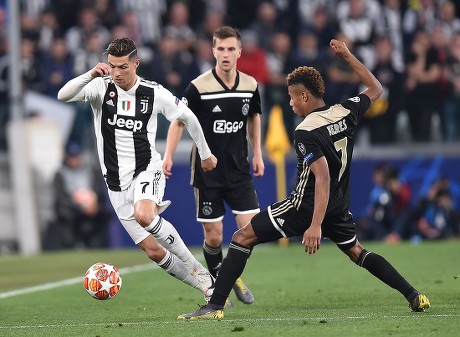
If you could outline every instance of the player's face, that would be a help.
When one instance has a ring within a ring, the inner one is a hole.
[[[215,58],[217,62],[218,67],[225,72],[228,72],[236,69],[237,60],[241,55],[241,46],[236,37],[231,37],[221,40],[216,38],[215,45],[213,48],[213,53]]]
[[[290,97],[290,105],[292,108],[294,113],[299,116],[301,117],[305,117],[306,115],[306,102],[308,99],[308,97],[304,87],[301,85],[290,85],[292,86],[288,86],[288,93]]]
[[[140,62],[139,59],[134,59],[130,60],[128,56],[120,57],[116,57],[108,54],[108,63],[111,68],[111,75],[114,82],[118,86],[124,90],[128,90],[135,84],[137,77],[136,72]]]

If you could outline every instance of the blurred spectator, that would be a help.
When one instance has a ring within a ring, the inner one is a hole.
[[[177,96],[181,96],[185,90],[186,87],[196,74],[193,69],[193,58],[187,54],[179,53],[177,44],[174,38],[168,35],[164,35],[161,39],[159,46],[155,52],[148,71],[148,77],[155,81],[161,83]]]
[[[213,54],[212,45],[212,39],[204,39],[200,38],[195,42],[194,55],[194,62],[196,71],[196,75],[195,77],[209,70],[215,66],[215,59]]]
[[[307,23],[303,24],[301,32],[307,31],[314,35],[317,39],[318,47],[321,53],[326,53],[330,50],[329,44],[332,38],[334,38],[337,33],[338,28],[337,23],[334,16],[333,16],[323,7],[318,7],[315,11],[312,20]],[[300,36],[297,38],[300,39]]]
[[[191,28],[189,24],[189,11],[187,6],[183,2],[179,1],[175,1],[170,8],[168,17],[169,21],[164,29],[164,33],[170,37],[172,37],[177,45],[177,51],[180,53],[186,52],[191,50],[192,45],[195,40],[195,33]]]
[[[61,27],[59,25],[58,19],[54,11],[47,9],[42,14],[40,17],[40,24],[38,30],[38,46],[39,50],[43,52],[47,52],[50,50],[54,40],[58,38],[62,38],[63,34]]]
[[[197,35],[199,39],[208,40],[212,41],[213,37],[213,33],[220,27],[224,26],[224,15],[218,11],[209,11],[205,16],[203,22],[199,25]]]
[[[107,28],[101,25],[94,9],[90,7],[84,7],[80,9],[78,16],[78,24],[72,27],[66,31],[65,37],[69,51],[73,54],[80,50],[84,49],[89,40],[90,36],[95,33],[99,34],[99,38],[101,39],[101,44],[105,46],[108,44],[110,37],[110,33]]]
[[[448,86],[444,103],[443,110],[444,133],[445,141],[450,142],[460,140],[460,32],[454,35],[449,44],[448,56],[446,62],[445,75]]]
[[[257,15],[255,19],[249,28],[257,35],[258,46],[262,48],[267,51],[270,51],[272,46],[272,41],[273,35],[277,32],[279,28],[277,25],[277,15],[276,8],[272,2],[268,1],[262,1],[258,6],[257,11]]]
[[[402,21],[401,0],[384,0],[380,14],[377,19],[376,28],[376,33],[380,36],[387,36],[390,38],[392,47],[392,64],[398,72],[403,72],[405,68],[404,59],[404,50],[405,52],[401,25],[402,27]]]
[[[451,237],[455,234],[458,234],[459,221],[458,216],[454,210],[452,204],[452,197],[448,189],[439,189],[436,194],[433,201],[429,203],[421,217],[417,222],[417,229],[422,238],[431,240],[438,239],[443,239]]]
[[[117,0],[116,3],[120,15],[128,11],[133,11],[136,15],[140,24],[140,32],[141,30],[143,44],[152,47],[158,44],[160,40],[163,26],[162,25],[162,16],[166,14],[167,10],[166,4],[166,0],[157,0],[153,1],[147,0]]]
[[[284,125],[291,142],[293,141],[294,125],[294,120],[295,114],[293,114],[289,102],[286,98],[286,75],[294,69],[291,52],[291,43],[289,35],[283,32],[277,32],[273,34],[270,51],[267,55],[268,77],[268,81],[265,92],[265,111],[269,114],[274,105],[278,105],[282,108]]]
[[[352,41],[355,49],[355,52],[367,67],[372,68],[372,50],[373,52],[372,42],[375,36],[376,23],[381,11],[380,4],[375,0],[345,0],[339,2],[337,6],[337,18],[339,29],[345,35]]]
[[[48,232],[57,242],[47,242],[51,245],[55,248],[98,248],[107,246],[107,236],[106,231],[110,213],[105,205],[104,186],[99,174],[93,164],[92,166],[83,154],[79,145],[74,143],[69,143],[66,149],[64,162],[62,167],[56,174],[54,181],[55,212],[56,216],[55,223],[50,226]],[[50,233],[53,229],[54,233]]]
[[[299,14],[301,27],[303,28],[312,26],[316,16],[319,12],[320,9],[322,13],[325,13],[328,17],[332,18],[336,18],[336,9],[338,2],[335,0],[312,0],[306,1],[298,0],[297,11]]]
[[[73,62],[73,72],[74,76],[80,75],[87,71],[91,67],[100,62],[105,61],[102,54],[106,46],[98,31],[94,31],[88,34],[87,39],[84,45],[80,48],[74,51]]]
[[[44,82],[41,76],[40,67],[41,67],[36,43],[30,36],[26,36],[22,38],[20,48],[21,60],[20,62],[22,79],[25,90],[31,90],[36,91],[42,93],[44,92]]]
[[[259,84],[259,91],[261,86],[265,87],[268,82],[267,52],[259,47],[256,33],[251,30],[241,30],[242,52],[241,56],[238,61],[238,70],[239,70],[254,77]]]
[[[436,5],[435,0],[422,0],[416,1],[409,2],[409,5],[403,15],[403,24],[402,29],[403,33],[404,41],[406,45],[410,45],[414,37],[418,31],[431,31],[435,24],[436,20]]]
[[[441,26],[443,30],[444,34],[448,39],[452,38],[454,34],[460,32],[460,18],[456,16],[456,6],[453,2],[449,0],[445,0],[440,4],[438,22],[437,24]],[[458,7],[458,1],[457,4]]]
[[[44,93],[49,96],[55,98],[60,88],[69,80],[73,77],[72,61],[67,49],[64,38],[58,38],[53,41],[49,52],[44,52],[40,68],[42,72],[41,75],[44,82]]]
[[[300,32],[297,43],[297,47],[293,50],[292,60],[293,64],[292,67],[295,68],[301,66],[309,66],[313,67],[317,69],[321,72],[323,72],[325,67],[324,60],[327,54],[324,50],[320,48],[318,38],[316,34],[309,30],[304,31]]]
[[[441,74],[441,68],[437,60],[437,51],[430,45],[429,35],[423,31],[418,31],[414,37],[407,60],[405,90],[406,105],[405,106],[408,114],[412,138],[416,142],[426,142],[431,140],[431,133],[432,117],[435,111],[439,106],[439,89],[438,84]]]
[[[91,0],[91,4],[101,24],[105,27],[110,30],[116,25],[120,22],[120,17],[119,12],[115,10],[117,6],[117,0]]]
[[[404,75],[394,63],[392,42],[388,36],[380,36],[375,41],[375,55],[376,61],[372,71],[377,78],[381,83],[383,87],[383,92],[379,99],[373,103],[365,115],[365,124],[369,129],[371,142],[375,144],[387,144],[395,142],[396,138],[397,119],[401,106]]]
[[[389,163],[381,162],[375,166],[372,172],[373,188],[370,194],[369,205],[367,211],[367,216],[363,223],[359,224],[363,231],[364,237],[368,240],[382,240],[393,230],[394,212],[394,201],[390,190],[387,185],[388,174],[394,169]]]

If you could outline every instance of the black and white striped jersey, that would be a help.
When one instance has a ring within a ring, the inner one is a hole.
[[[361,94],[331,106],[327,106],[318,109],[306,116],[304,120],[297,126],[294,135],[294,142],[297,158],[297,179],[295,188],[290,197],[293,206],[299,209],[308,209],[311,213],[314,204],[315,178],[309,167],[314,161],[324,156],[328,163],[330,176],[330,196],[326,216],[341,217],[346,217],[349,211],[350,195],[350,166],[352,158],[355,134],[359,122],[370,105],[370,100],[368,96]]]
[[[235,186],[251,178],[249,172],[247,130],[247,117],[261,112],[261,105],[257,82],[254,78],[241,72],[237,72],[237,77],[233,88],[228,88],[218,76],[214,67],[193,80],[187,88],[183,99],[197,117],[201,125],[208,144],[212,152],[218,159],[218,165],[213,171],[204,173],[200,168],[200,161],[196,147],[192,149],[191,163],[192,173],[191,182],[194,187],[201,188],[218,188]]]
[[[115,85],[110,77],[96,78],[89,82],[78,95],[80,100],[89,101],[93,110],[98,153],[102,171],[109,189],[113,191],[120,191],[126,189],[137,175],[147,169],[162,170],[161,155],[155,150],[155,143],[157,128],[157,116],[160,112],[170,121],[177,119],[187,107],[167,89],[157,83],[145,80],[139,77],[133,87],[126,91]]]

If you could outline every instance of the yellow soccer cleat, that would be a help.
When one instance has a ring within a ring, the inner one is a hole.
[[[430,307],[430,303],[427,297],[423,294],[419,293],[409,304],[409,307],[411,311],[416,312],[422,312],[426,309]]]
[[[198,320],[202,319],[211,320],[219,320],[223,318],[224,314],[222,309],[214,309],[207,306],[209,305],[202,305],[199,309],[191,313],[179,315],[178,318],[180,320]]]
[[[248,287],[244,284],[241,278],[238,278],[233,286],[233,290],[234,290],[237,297],[240,301],[246,304],[250,304],[254,302],[254,297],[252,293]]]

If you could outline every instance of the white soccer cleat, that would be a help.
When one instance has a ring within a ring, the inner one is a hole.
[[[207,269],[201,266],[200,268],[195,268],[192,274],[198,282],[198,289],[199,289],[203,292],[205,300],[208,302],[210,299],[214,290],[215,283],[215,279],[214,278],[209,272]]]

